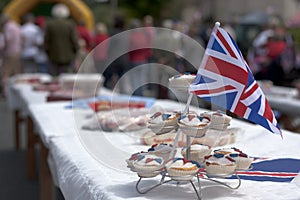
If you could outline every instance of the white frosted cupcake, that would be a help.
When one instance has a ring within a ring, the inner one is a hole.
[[[127,159],[125,160],[127,164],[127,167],[133,170],[134,172],[134,167],[133,165],[134,161],[138,160],[139,157],[147,154],[147,152],[139,152],[132,154],[129,159]]]
[[[167,165],[166,169],[169,176],[174,180],[190,180],[195,176],[198,171],[198,166],[196,162],[187,160],[188,159],[180,158],[175,158],[169,163],[167,163]]]
[[[173,112],[165,113],[159,112],[157,112],[150,117],[150,121],[148,123],[148,127],[155,133],[165,133],[169,132],[174,129],[178,127],[177,122],[180,115],[179,113]]]
[[[209,118],[211,121],[211,123],[210,128],[220,130],[225,130],[229,125],[232,118],[232,117],[229,116],[220,112],[216,111],[208,111],[210,112],[205,112],[200,114],[200,116]]]
[[[181,116],[178,121],[178,124],[183,133],[193,137],[203,137],[207,131],[210,125],[210,119],[205,117],[202,117],[198,115],[193,113],[190,113],[185,116]]]
[[[151,154],[153,154],[157,156],[162,157],[166,162],[169,159],[171,151],[172,151],[173,147],[173,145],[169,144],[161,143],[159,144],[155,144],[151,146],[152,147],[148,149],[148,153]],[[172,157],[176,154],[177,150],[175,147]]]
[[[233,174],[236,168],[236,162],[230,157],[226,155],[222,154],[214,154],[205,157],[205,168],[207,173],[209,174],[223,176],[229,176]]]
[[[151,116],[150,119],[149,123],[156,124],[163,124],[165,126],[176,126],[177,124],[178,116],[179,118],[180,114],[176,112],[169,112],[165,113],[159,112],[157,112]]]
[[[197,162],[201,165],[204,164],[204,157],[210,154],[212,150],[211,151],[211,147],[203,144],[192,144],[190,147],[190,155],[189,160],[193,160]],[[188,150],[185,148],[183,148],[181,152],[182,156],[185,158],[187,158],[186,151]]]
[[[236,161],[236,170],[245,170],[249,169],[254,159],[254,158],[251,157],[244,153],[240,150],[234,147],[230,148],[226,148],[215,150],[214,153],[224,154],[225,155],[229,156],[234,160]]]
[[[170,78],[169,79],[169,87],[172,88],[181,90],[185,90],[189,88],[189,87],[194,81],[196,77],[196,75],[194,74],[186,73],[184,74],[179,74],[174,76]]]
[[[232,153],[236,153],[236,151],[237,153],[236,148],[230,147],[224,147],[226,148],[215,149],[213,152],[216,154],[222,154],[227,155]]]
[[[164,167],[163,164],[164,160],[162,158],[155,155],[150,154],[146,154],[138,157],[138,159],[133,162],[133,168],[137,173],[140,177],[148,178],[157,176],[160,172],[160,170]]]

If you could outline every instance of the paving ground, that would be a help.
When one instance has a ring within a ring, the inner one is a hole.
[[[1,123],[0,128],[0,151],[5,150],[12,150],[13,148],[13,143],[12,124],[12,114],[9,110],[6,105],[6,103],[3,99],[1,100],[0,101],[0,119]]]
[[[24,135],[21,135],[22,139],[21,150],[17,151],[14,148],[13,121],[13,116],[10,110],[7,108],[6,103],[2,98],[0,101],[0,118],[1,122],[0,127],[0,161],[1,165],[0,170],[0,200],[18,200],[22,199],[27,200],[39,200],[39,185],[38,180],[32,181],[27,180],[25,174],[26,167],[25,152],[25,142]]]

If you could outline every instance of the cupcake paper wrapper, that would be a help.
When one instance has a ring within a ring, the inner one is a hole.
[[[135,164],[133,164],[133,170],[137,172],[137,174],[141,177],[154,177],[156,176],[161,172],[158,170],[162,169],[163,165],[147,166],[143,166]]]
[[[230,124],[223,123],[219,124],[215,123],[211,123],[210,128],[213,129],[220,130],[222,131],[226,130],[229,125]]]
[[[199,169],[193,170],[181,170],[169,168],[168,170],[167,168],[167,171],[170,177],[175,180],[191,180],[196,174],[198,170]]]
[[[218,174],[223,175],[228,175],[226,174],[230,175],[233,174],[236,168],[236,165],[221,165],[209,164],[211,165],[206,165],[205,168],[206,168],[206,172],[209,174],[218,175]]]
[[[254,158],[249,158],[240,157],[236,158],[232,158],[236,161],[236,166],[237,164],[236,169],[239,170],[245,170],[249,169],[250,165],[251,166],[253,159]]]
[[[180,127],[182,132],[187,135],[193,137],[201,137],[205,136],[205,134],[207,131],[209,127],[208,125],[205,127],[201,128],[191,127],[179,124]]]
[[[205,156],[209,155],[210,154],[212,150],[210,149],[204,149],[202,150],[196,151],[192,151],[190,152],[190,156],[189,160],[193,160],[199,163],[199,164],[203,162]],[[186,154],[186,150],[183,150],[182,152],[182,156],[185,158],[187,158]]]
[[[218,125],[223,124],[229,124],[231,120],[231,117],[227,116],[222,115],[224,116],[213,115],[208,113],[202,113],[201,116],[209,117],[211,119],[211,123],[212,125],[214,124]]]
[[[146,172],[137,172],[138,176],[144,178],[151,178],[156,176],[160,173],[158,172],[150,172],[152,173]]]

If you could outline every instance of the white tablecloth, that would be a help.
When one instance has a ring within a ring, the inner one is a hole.
[[[29,100],[30,98],[32,103],[37,102],[44,101],[45,99],[45,95],[47,94],[43,93],[39,94],[37,98],[33,93],[31,89],[31,85],[25,82],[18,82],[22,80],[24,81],[30,79],[34,79],[38,78],[39,79],[43,82],[51,81],[52,78],[51,75],[42,73],[36,73],[34,74],[22,74],[16,75],[10,78],[7,83],[6,88],[7,99],[8,107],[12,110],[20,109],[19,110],[26,108],[26,104],[22,96],[25,94],[27,95]],[[19,94],[21,93],[25,93],[23,94]]]
[[[47,74],[37,73],[33,74],[22,74],[11,77],[8,82],[6,90],[7,94],[7,100],[9,108],[13,110],[17,109],[22,111],[24,115],[27,115],[29,111],[29,106],[35,104],[46,103],[47,97],[51,92],[45,91],[34,91],[31,84],[24,81],[28,79],[39,79],[43,82],[48,82],[52,80],[51,76]],[[112,91],[102,87],[103,88],[99,88],[99,95],[112,95]],[[70,77],[87,78],[85,74],[78,75],[74,74],[68,74],[64,76]],[[92,74],[88,74],[90,77],[95,78]],[[96,75],[99,79],[99,74],[93,74]],[[17,82],[23,80],[24,82]]]
[[[31,114],[35,116],[35,121],[39,126],[41,136],[47,144],[50,151],[51,167],[55,173],[54,176],[66,199],[74,200],[78,199],[103,199],[107,200],[130,199],[139,199],[143,200],[158,199],[195,199],[196,195],[189,184],[177,186],[173,183],[163,185],[143,195],[137,193],[135,187],[138,177],[135,173],[130,171],[126,166],[125,160],[133,153],[139,151],[148,149],[148,147],[140,144],[135,136],[140,133],[125,134],[127,133],[94,131],[82,130],[78,128],[83,122],[86,115],[91,113],[90,110],[75,109],[73,110],[65,110],[63,106],[69,103],[50,103],[39,107],[39,109],[32,109]],[[240,149],[252,156],[267,157],[275,158],[280,157],[300,158],[299,152],[300,148],[299,143],[300,139],[300,135],[291,132],[283,131],[283,139],[279,136],[270,133],[258,125],[254,125],[237,120],[233,120],[230,127],[240,127],[246,131],[237,136],[236,144],[232,145]],[[220,199],[224,200],[241,199],[260,199],[265,200],[272,199],[293,200],[300,199],[300,188],[294,183],[260,182],[246,180],[242,180],[242,186],[236,190],[231,190],[207,181],[201,181],[203,194],[203,199]],[[183,110],[184,106],[170,101],[158,101],[152,109],[165,108]],[[150,184],[160,179],[155,178],[153,179],[145,180],[144,184]],[[226,180],[226,182],[235,185],[238,180]],[[29,106],[32,108],[38,106]]]
[[[108,163],[101,163],[93,158],[93,154],[89,153],[82,145],[81,141],[75,137],[70,138],[61,137],[59,138],[52,138],[50,148],[58,174],[59,179],[58,183],[66,199],[103,199],[107,200],[130,199],[139,199],[143,200],[158,199],[195,199],[196,197],[190,185],[186,185],[183,187],[178,187],[174,184],[165,184],[155,189],[144,195],[138,194],[135,189],[135,185],[138,179],[137,175],[125,168],[123,171],[119,171],[113,167],[107,166]],[[207,181],[201,181],[203,194],[203,199],[220,199],[224,200],[243,199],[254,200],[252,199],[271,200],[275,199],[284,200],[295,200],[300,198],[300,187],[293,183],[260,182],[243,180],[242,181],[241,187],[236,190],[232,190],[217,185]],[[153,179],[146,180],[145,184],[152,184],[160,179]],[[236,180],[226,180],[229,184],[236,185]],[[115,154],[109,152],[103,152],[114,158]],[[125,166],[123,159],[118,161]],[[100,140],[98,145],[101,145]]]
[[[13,87],[13,88],[17,98],[18,98],[19,102],[18,106],[17,106],[23,113],[26,117],[29,113],[29,106],[32,105],[37,104],[41,104],[46,103],[47,97],[49,94],[49,92],[45,91],[35,91],[33,90],[31,85],[27,84],[18,84]]]
[[[293,116],[300,116],[300,100],[298,96],[298,91],[294,88],[275,86],[272,87],[268,89],[265,89],[265,94],[269,102],[271,107],[276,110],[280,111],[286,114]]]
[[[93,154],[82,146],[82,141],[76,137],[69,138],[61,137],[51,139],[50,148],[57,171],[58,183],[66,199],[74,200],[79,199],[107,200],[130,199],[149,200],[172,199],[196,199],[196,196],[190,184],[178,187],[174,184],[165,184],[143,195],[139,194],[135,189],[135,185],[138,179],[137,175],[126,168],[120,171],[106,163],[97,162]],[[255,199],[266,200],[295,200],[300,198],[300,188],[298,179],[298,186],[294,183],[260,182],[246,180],[242,180],[241,186],[236,190],[232,190],[207,181],[201,181],[203,195],[203,199],[238,200],[242,199],[251,200]],[[145,180],[146,185],[152,184],[158,181],[158,177],[153,179]],[[236,185],[237,180],[226,180],[228,184]],[[108,151],[104,153],[111,157],[119,157]],[[125,167],[125,160],[119,160],[120,164]],[[257,142],[256,148],[261,146],[261,142]],[[271,154],[264,152],[263,154],[271,156]],[[100,139],[99,146],[103,144]],[[288,133],[288,136],[294,137]],[[284,152],[274,154],[274,155],[283,153]],[[264,148],[260,151],[263,152]]]
[[[70,136],[76,135],[77,131],[77,127],[75,123],[74,117],[74,113],[72,109],[65,109],[66,105],[70,104],[70,102],[52,102],[54,103],[34,104],[29,106],[30,115],[33,120],[38,133],[39,133],[41,139],[46,147],[48,147],[50,139],[53,137]],[[78,114],[80,112],[87,114],[93,112],[87,109],[85,110],[77,110]],[[86,115],[79,115],[84,117]]]

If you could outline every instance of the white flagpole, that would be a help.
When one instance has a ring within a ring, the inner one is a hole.
[[[211,33],[211,34],[216,32],[216,31],[220,26],[220,22],[216,22],[214,27]],[[207,46],[212,46],[211,42],[212,44],[213,41],[211,36],[208,42]],[[201,65],[199,66],[202,66],[202,62]]]

